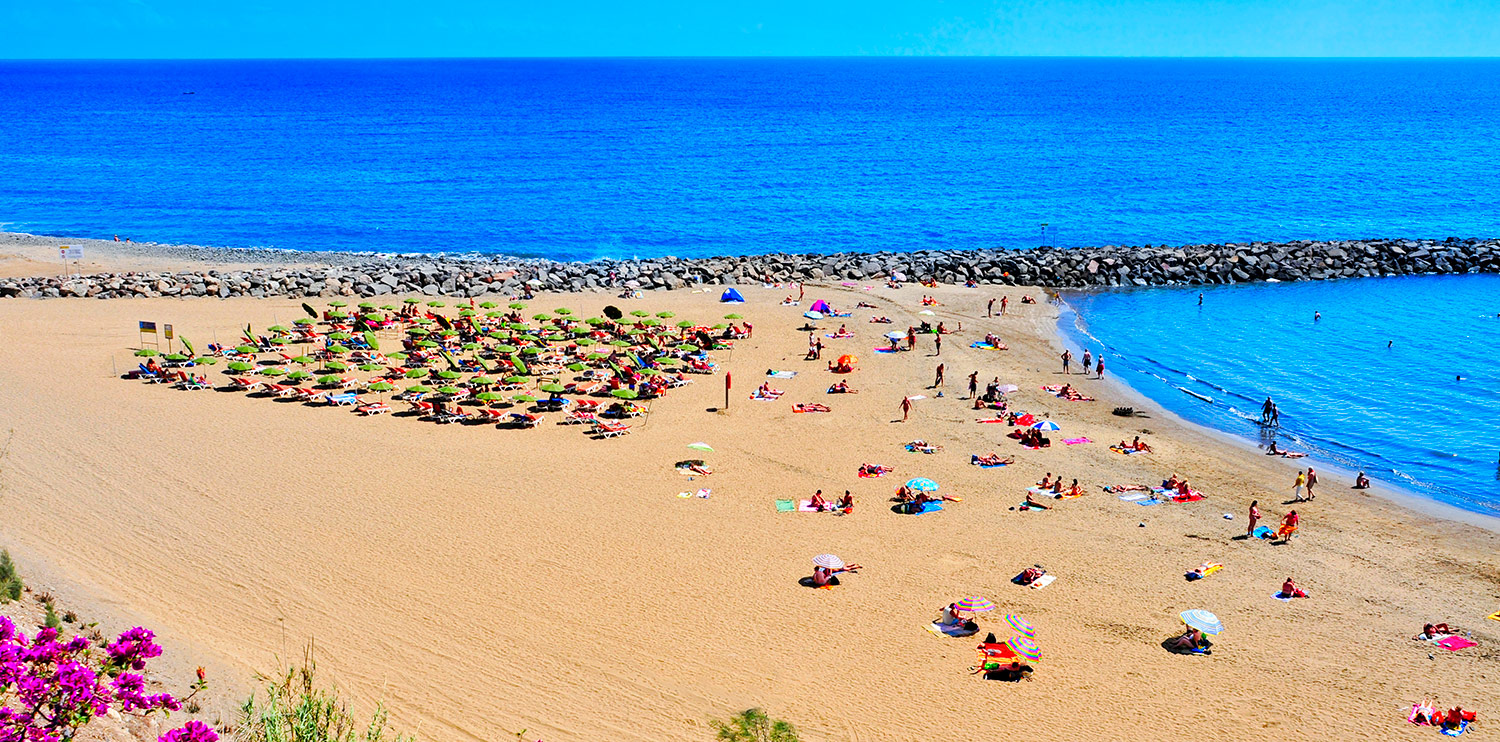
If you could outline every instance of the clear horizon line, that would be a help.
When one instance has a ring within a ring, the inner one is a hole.
[[[1493,60],[1500,59],[1500,55],[1487,56],[1471,55],[1409,56],[1359,55],[1324,56],[1312,55],[999,55],[977,54],[818,54],[796,55],[653,55],[622,55],[434,56],[277,56],[255,57],[0,57],[0,62],[144,62],[308,61],[463,61],[493,60],[497,61],[564,60],[788,60],[811,59],[963,59],[1030,60],[1226,60],[1276,61],[1280,60],[1331,61],[1414,61]]]

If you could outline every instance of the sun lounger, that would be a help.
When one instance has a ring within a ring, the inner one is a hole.
[[[357,405],[359,402],[357,395],[353,391],[340,394],[327,396],[327,403],[331,406],[350,406]]]
[[[385,402],[376,402],[357,407],[356,411],[362,415],[371,416],[381,414],[388,413],[392,410]]]
[[[497,422],[502,422],[508,418],[508,413],[503,410],[488,408],[481,408],[477,410],[478,414],[490,421]]]
[[[601,438],[611,438],[627,434],[631,427],[621,424],[612,424],[606,421],[600,420],[595,423],[595,427],[592,429],[591,433]]]
[[[254,391],[260,389],[264,386],[264,382],[252,381],[242,377],[231,377],[231,382],[233,387],[238,390],[247,391]]]
[[[522,428],[536,428],[541,422],[544,416],[527,413],[510,413],[510,418],[515,425]]]
[[[273,383],[265,384],[265,389],[277,398],[283,398],[295,396],[298,392],[298,387]]]
[[[408,400],[412,411],[418,413],[420,417],[425,417],[431,415],[435,409],[432,403],[419,400]]]
[[[593,425],[599,421],[594,413],[581,410],[573,410],[564,419],[559,421],[560,425],[581,424]]]

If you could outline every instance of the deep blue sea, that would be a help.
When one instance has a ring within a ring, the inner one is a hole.
[[[65,235],[235,246],[400,251],[480,250],[560,258],[1035,245],[1043,241],[1063,245],[1379,236],[1500,235],[1500,60],[844,59],[649,59],[365,61],[0,62],[0,228]]]
[[[1106,371],[1188,420],[1248,438],[1263,446],[1274,438],[1280,448],[1308,452],[1314,458],[1365,472],[1374,480],[1473,511],[1500,516],[1500,363],[1500,275],[1465,275],[1204,287],[1202,307],[1197,304],[1197,289],[1151,289],[1102,292],[1069,297],[1078,317],[1064,313],[1063,330],[1074,352],[1105,349]],[[1280,428],[1259,425],[1261,404],[1269,395],[1280,407]],[[1290,476],[1281,494],[1291,495]],[[1322,491],[1337,497],[1338,487]]]

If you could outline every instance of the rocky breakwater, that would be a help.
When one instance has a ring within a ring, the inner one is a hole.
[[[602,260],[575,264],[505,257],[441,256],[329,256],[327,266],[306,267],[319,261],[318,254],[297,254],[298,265],[269,265],[230,271],[200,270],[93,274],[73,277],[0,278],[0,297],[78,297],[111,298],[176,296],[235,297],[283,297],[338,296],[371,298],[394,293],[463,298],[545,291],[558,292],[677,289],[692,285],[804,281],[810,282],[933,279],[941,283],[1007,284],[1070,288],[1221,284],[1260,281],[1293,281],[1420,274],[1500,273],[1500,239],[1449,239],[1441,241],[1392,239],[1160,246],[1120,246],[818,254],[776,254],[689,259]],[[222,250],[226,261],[245,257],[231,250]]]

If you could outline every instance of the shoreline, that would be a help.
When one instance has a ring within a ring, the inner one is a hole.
[[[1459,507],[1391,482],[1372,480],[1371,487],[1365,490],[1346,489],[1338,491],[1345,497],[1352,495],[1373,495],[1391,504],[1426,516],[1477,527],[1500,534],[1500,516]],[[1146,394],[1127,382],[1122,374],[1113,372],[1105,382],[1117,395],[1133,404],[1137,410],[1145,410],[1171,420],[1174,424],[1193,429],[1226,445],[1239,449],[1247,454],[1265,457],[1265,451],[1252,439],[1246,436],[1186,419],[1158,400]],[[1356,472],[1342,464],[1314,456],[1299,460],[1314,463],[1320,472],[1335,474],[1341,480],[1353,481]],[[1067,314],[1059,312],[1057,333],[1059,353],[1065,346],[1061,343],[1080,344],[1075,329],[1063,327]],[[1298,465],[1284,459],[1270,463],[1285,463],[1289,482],[1298,468],[1306,468],[1306,464]],[[1063,299],[1069,313],[1076,319],[1077,313],[1067,302],[1068,297],[1065,293]]]
[[[453,297],[471,297],[521,290],[571,292],[676,289],[692,286],[835,281],[931,280],[941,284],[1043,286],[1055,289],[1197,285],[1482,272],[1500,274],[1500,239],[1366,239],[1155,246],[1120,246],[1013,249],[994,248],[858,253],[773,253],[695,258],[664,257],[566,262],[492,254],[307,252],[265,248],[227,248],[60,238],[0,231],[0,297],[280,296],[376,296],[407,293]],[[84,247],[83,263],[65,267],[56,249],[60,244]]]

